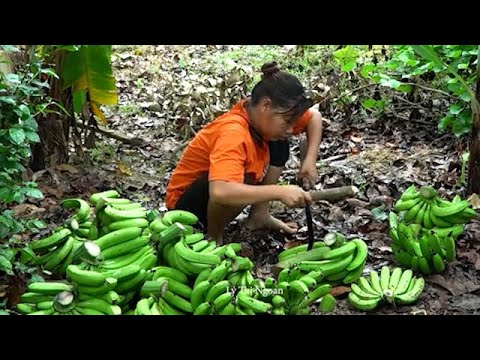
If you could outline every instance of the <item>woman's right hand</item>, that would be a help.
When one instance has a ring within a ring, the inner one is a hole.
[[[305,191],[300,187],[295,185],[279,185],[280,189],[281,189],[280,196],[279,200],[283,203],[288,207],[304,207],[312,202],[312,199],[310,193]]]

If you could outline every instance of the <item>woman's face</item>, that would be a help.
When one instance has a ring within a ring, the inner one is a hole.
[[[270,99],[264,97],[257,106],[257,119],[256,126],[266,140],[284,140],[291,136],[292,134],[294,123],[287,114],[278,113],[279,109],[274,109]]]

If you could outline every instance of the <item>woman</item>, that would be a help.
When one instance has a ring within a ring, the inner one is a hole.
[[[306,132],[308,143],[299,173],[299,179],[307,186],[314,186],[317,174],[316,167],[317,155],[322,136],[322,119],[319,112],[311,108],[312,104],[305,94],[304,88],[296,77],[282,70],[273,62],[262,66],[263,78],[253,89],[251,97],[238,102],[230,111],[214,120],[201,129],[185,150],[171,178],[167,188],[166,205],[168,209],[181,209],[193,212],[207,229],[208,236],[221,244],[225,227],[248,205],[252,206],[246,225],[251,230],[263,228],[282,230],[288,233],[294,233],[297,229],[288,225],[269,214],[269,202],[277,200],[290,207],[302,207],[311,202],[310,194],[298,186],[290,185],[276,185],[289,156],[289,148],[288,137]]]

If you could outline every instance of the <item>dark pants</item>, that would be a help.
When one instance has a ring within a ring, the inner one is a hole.
[[[209,197],[209,190],[208,171],[199,176],[182,195],[177,202],[175,209],[185,210],[193,213],[198,217],[201,224],[206,230],[207,226],[207,212]],[[269,141],[270,165],[279,167],[283,167],[289,159],[290,152],[288,139],[284,141]],[[253,182],[251,179],[245,178],[244,182],[248,184]]]

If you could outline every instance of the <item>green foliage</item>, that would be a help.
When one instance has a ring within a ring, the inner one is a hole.
[[[29,231],[33,233],[38,232],[38,229],[42,229],[46,227],[46,224],[42,221],[37,219],[19,220],[14,217],[12,210],[4,210],[0,215],[0,239],[4,239],[13,234],[21,233],[25,231]]]
[[[39,78],[39,74],[45,74],[39,63],[32,63],[26,71],[15,74],[0,74],[0,202],[8,204],[13,202],[22,203],[26,197],[43,198],[41,192],[35,188],[37,184],[21,182],[21,173],[25,170],[25,166],[31,154],[30,145],[40,141],[37,131],[38,127],[34,117],[37,113],[45,113],[52,100],[36,101],[44,96],[44,90],[49,84]]]
[[[38,133],[38,127],[35,116],[58,110],[52,110],[51,105],[58,105],[50,98],[45,95],[49,85],[46,80],[50,76],[56,76],[52,69],[43,67],[42,59],[35,58],[32,62],[16,73],[0,74],[0,204],[22,203],[27,198],[42,199],[43,195],[34,182],[23,181],[21,175],[31,155],[31,145],[40,141]],[[7,209],[0,214],[0,240],[25,229],[25,225],[13,218]],[[3,45],[2,49],[8,53],[18,50],[14,47]],[[28,229],[31,225],[26,225]]]
[[[356,86],[379,85],[384,88],[394,90],[400,93],[407,94],[411,93],[417,84],[435,90],[439,90],[449,95],[453,100],[446,114],[438,120],[438,129],[443,130],[450,129],[455,135],[460,136],[469,132],[471,128],[471,108],[470,104],[473,94],[472,88],[476,81],[476,66],[478,51],[477,45],[445,45],[427,46],[421,45],[375,46],[369,47],[348,45],[333,52],[331,64],[335,67],[336,72],[340,73],[340,80],[338,85],[340,92],[347,92]],[[372,97],[367,90],[359,95],[343,96],[339,100],[351,104],[359,100],[364,111],[371,112],[378,116],[385,110],[394,92],[380,91],[381,97]]]
[[[20,246],[15,239],[16,238],[11,238],[9,242],[0,245],[0,275],[4,273],[9,276],[13,276],[16,274],[34,274],[39,270],[33,266],[26,265],[35,255],[33,251],[27,246]]]

